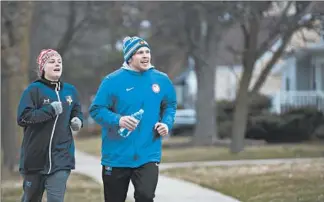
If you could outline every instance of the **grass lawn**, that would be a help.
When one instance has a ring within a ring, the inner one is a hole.
[[[86,176],[80,175],[72,172],[70,176],[67,184],[67,188],[65,196],[65,202],[94,202],[103,201],[103,190],[101,185],[90,178]],[[1,202],[16,202],[21,200],[22,192],[22,178],[17,175],[12,175],[8,177],[8,172],[6,177],[6,179],[1,181]],[[46,190],[43,197],[43,202],[47,201],[46,198]]]
[[[207,167],[179,168],[162,171],[163,174],[173,177],[182,179],[196,183],[208,188],[216,190],[245,202],[324,202],[324,160],[315,160],[311,163],[307,164],[297,163],[292,164],[262,165],[230,166]]]
[[[301,144],[270,145],[254,146],[250,146],[246,147],[244,151],[238,154],[231,154],[228,148],[222,147],[218,147],[214,146],[178,148],[164,148],[163,153],[162,162],[175,162],[198,161],[226,160],[249,159],[268,159],[275,158],[316,157],[320,157],[324,156],[324,144],[314,143],[299,143]],[[94,137],[92,138],[76,138],[76,147],[82,151],[86,152],[90,154],[100,156],[101,148],[101,137]],[[168,142],[174,142],[187,141],[186,139],[176,138],[172,137]],[[163,144],[169,144],[167,142]]]

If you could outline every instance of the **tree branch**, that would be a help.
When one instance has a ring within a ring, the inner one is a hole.
[[[282,39],[282,43],[278,50],[273,53],[273,57],[272,55],[270,62],[269,60],[268,62],[260,74],[257,81],[255,82],[253,87],[252,90],[252,94],[256,94],[261,88],[265,82],[267,78],[273,67],[276,63],[284,51],[291,38],[292,34],[288,34]]]
[[[268,50],[270,46],[272,46],[274,42],[278,40],[279,36],[278,37],[278,33],[280,33],[281,26],[287,24],[287,22],[284,22],[288,20],[287,16],[289,9],[293,2],[291,0],[286,6],[284,10],[279,19],[273,28],[272,28],[268,38],[259,46],[257,53],[257,58],[261,57],[264,53],[264,52]]]
[[[248,36],[249,34],[246,27],[244,23],[243,22],[240,24],[240,28],[241,27],[244,39],[244,41],[248,41],[247,38],[248,40]],[[246,45],[245,46],[246,48]]]
[[[83,19],[78,23],[76,25],[76,11],[75,2],[71,1],[70,3],[69,1],[69,16],[67,20],[67,29],[65,33],[58,44],[58,48],[57,49],[63,57],[69,46],[72,42],[75,35],[87,22],[89,19],[89,12],[87,12]]]
[[[255,83],[252,89],[252,93],[257,93],[265,82],[268,75],[271,71],[273,67],[280,57],[284,51],[292,36],[296,31],[297,30],[303,27],[306,27],[311,26],[312,22],[310,19],[309,21],[302,23],[304,24],[298,23],[300,18],[296,17],[293,19],[294,23],[289,25],[289,27],[282,35],[282,42],[279,48],[273,54],[273,55],[270,60],[262,71],[258,79]],[[306,8],[298,14],[298,16],[302,16],[304,14],[310,9],[312,5],[308,5],[308,7]],[[258,58],[262,55],[268,50],[266,49],[259,49],[258,54]]]
[[[287,12],[282,14],[280,19],[276,25],[272,30],[273,30],[270,35],[260,46],[257,51],[257,58],[261,57],[265,52],[269,50],[272,45],[280,38],[280,35],[283,36],[287,35],[287,34],[291,33],[291,29],[292,30],[294,31],[299,29],[302,27],[309,25],[309,21],[303,24],[297,23],[299,22],[301,17],[311,10],[310,9],[314,6],[314,2],[313,2],[309,4],[302,10],[301,10],[297,13],[295,15],[291,21],[292,22],[283,22],[288,19],[286,16],[289,8],[291,4],[291,2],[289,2],[284,11]],[[287,27],[286,28],[284,32],[283,30],[283,34],[280,34],[280,28],[285,23]]]

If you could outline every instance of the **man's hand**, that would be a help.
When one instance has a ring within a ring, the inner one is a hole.
[[[166,124],[159,122],[155,124],[155,128],[161,136],[164,136],[168,134],[169,132],[168,126]]]
[[[137,120],[134,118],[130,116],[122,116],[119,121],[119,125],[120,127],[128,129],[130,131],[136,130],[134,129],[136,128],[138,124],[138,120]]]
[[[71,121],[70,125],[72,130],[75,131],[79,131],[81,128],[82,124],[81,120],[77,117],[73,117],[71,120]]]

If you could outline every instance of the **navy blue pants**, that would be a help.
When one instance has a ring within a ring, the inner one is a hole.
[[[22,202],[41,202],[42,200],[43,194],[46,188],[47,196],[47,202],[63,202],[64,200],[64,196],[66,188],[66,183],[70,174],[71,170],[59,170],[54,173],[49,175],[35,174],[24,174],[23,177],[24,178],[23,183],[23,190],[24,192],[22,198]]]

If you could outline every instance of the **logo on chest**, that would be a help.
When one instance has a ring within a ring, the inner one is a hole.
[[[69,107],[73,101],[71,96],[65,96],[66,100],[69,104]]]
[[[43,104],[50,104],[50,99],[48,98],[49,99],[44,99],[43,102]]]
[[[160,86],[157,84],[153,84],[152,87],[153,92],[155,93],[159,93],[160,91]]]

